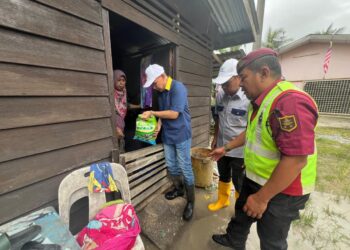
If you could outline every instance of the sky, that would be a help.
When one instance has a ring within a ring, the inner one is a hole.
[[[287,38],[291,38],[296,40],[314,32],[325,30],[332,22],[334,28],[345,27],[344,33],[350,34],[350,0],[265,0],[265,8],[263,30],[263,36],[262,34],[263,42],[266,38],[269,27],[273,29],[283,28],[286,32],[285,34]],[[248,51],[251,44],[250,46],[246,46]]]

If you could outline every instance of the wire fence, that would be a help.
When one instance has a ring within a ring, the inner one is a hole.
[[[350,79],[343,79],[341,80],[330,80],[312,81],[308,81],[305,83],[304,90],[312,96],[316,102],[318,106],[320,112],[338,114],[350,114]]]

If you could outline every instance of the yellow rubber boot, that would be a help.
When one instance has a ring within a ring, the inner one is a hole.
[[[208,209],[211,211],[216,211],[224,207],[226,207],[230,205],[230,199],[231,186],[231,182],[227,183],[219,181],[218,192],[218,200],[214,203],[212,203],[208,205]]]

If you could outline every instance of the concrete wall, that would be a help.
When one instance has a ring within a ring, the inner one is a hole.
[[[323,66],[324,58],[330,43],[312,43],[297,48],[280,55],[280,59],[282,67],[282,73],[287,80],[295,82],[300,82],[308,80],[324,79]],[[339,44],[333,43],[332,54],[328,71],[325,79],[339,79],[350,78],[350,72],[347,65],[350,57],[350,44]]]

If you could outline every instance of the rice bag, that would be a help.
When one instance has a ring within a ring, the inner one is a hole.
[[[154,133],[157,127],[157,121],[155,117],[155,116],[152,115],[149,119],[145,120],[144,121],[141,117],[141,115],[138,115],[136,122],[136,129],[134,139],[138,140],[154,145],[156,144],[156,138],[154,135]]]

